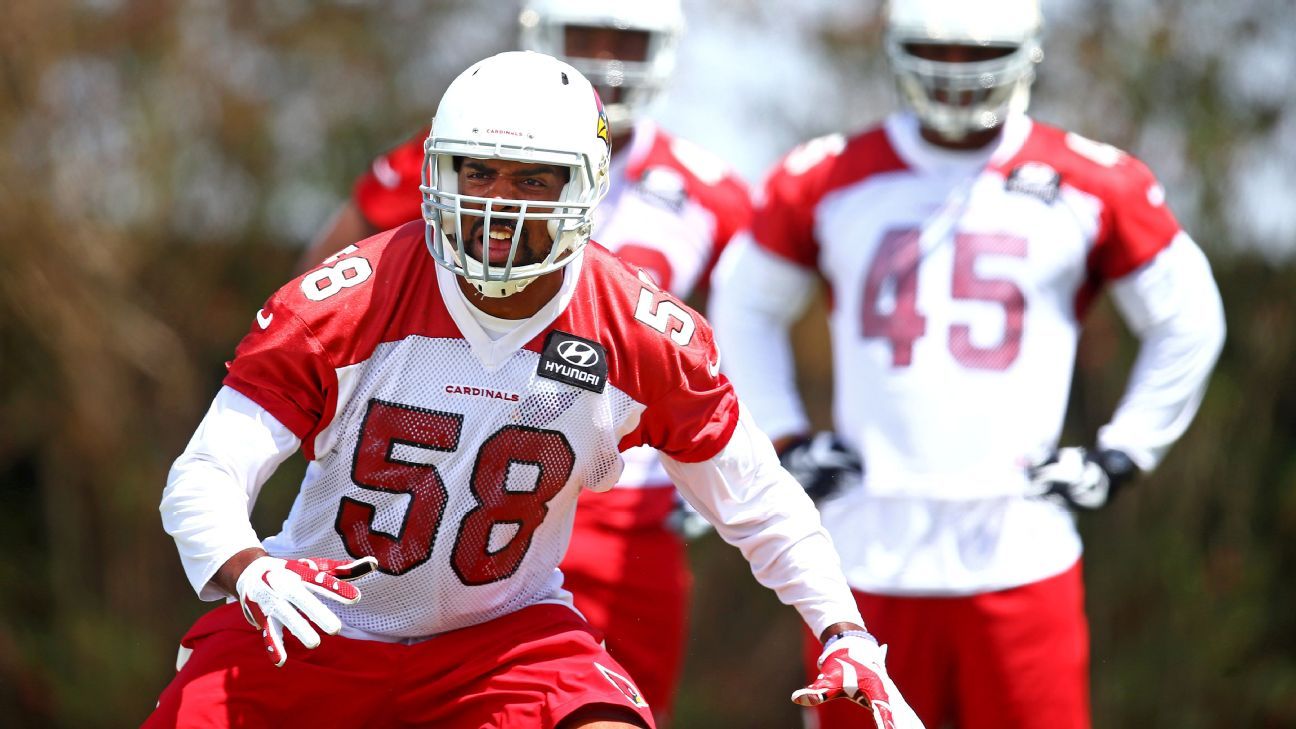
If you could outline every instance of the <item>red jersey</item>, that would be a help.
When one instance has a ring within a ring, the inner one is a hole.
[[[566,269],[563,290],[539,312],[502,338],[492,339],[473,318],[452,274],[438,267],[425,250],[422,220],[379,234],[283,287],[266,304],[230,364],[225,384],[255,401],[299,437],[311,465],[284,529],[264,545],[281,558],[377,556],[383,574],[367,578],[362,602],[335,608],[345,625],[394,638],[425,636],[489,620],[553,596],[562,578],[556,567],[566,548],[579,491],[611,489],[622,472],[621,450],[647,444],[685,463],[710,459],[726,445],[737,422],[738,400],[716,366],[717,354],[706,321],[595,243]]]

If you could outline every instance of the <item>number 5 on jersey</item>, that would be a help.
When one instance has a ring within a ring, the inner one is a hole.
[[[667,334],[678,346],[688,346],[696,330],[696,324],[691,315],[686,310],[667,298],[659,298],[661,291],[649,276],[641,270],[638,277],[646,285],[640,291],[635,312],[636,319],[663,334]]]

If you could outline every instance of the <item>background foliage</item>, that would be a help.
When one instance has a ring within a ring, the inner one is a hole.
[[[8,727],[122,727],[139,725],[170,675],[177,638],[205,607],[191,593],[155,511],[166,472],[218,386],[225,361],[263,299],[290,274],[297,252],[374,153],[424,124],[445,82],[472,60],[510,46],[514,8],[508,3],[331,0],[6,0],[0,7],[0,551],[0,715]],[[1093,638],[1095,718],[1099,727],[1296,727],[1296,379],[1292,375],[1296,172],[1296,21],[1286,0],[1057,0],[1044,3],[1051,30],[1034,107],[1037,116],[1136,152],[1166,181],[1173,207],[1211,256],[1226,302],[1230,337],[1201,415],[1161,469],[1107,511],[1082,519]],[[797,139],[872,123],[893,104],[879,52],[876,3],[695,0],[674,93],[661,115],[666,124],[727,156],[752,180]],[[799,721],[785,697],[799,679],[797,617],[756,586],[737,553],[711,537],[692,545],[698,583],[694,633],[678,719],[681,727],[789,727]],[[1117,402],[1134,348],[1107,306],[1089,318],[1067,430],[1074,441],[1089,439]],[[802,328],[805,388],[826,423],[826,333],[817,322]],[[264,534],[278,526],[303,465],[291,460],[267,486],[254,519]]]

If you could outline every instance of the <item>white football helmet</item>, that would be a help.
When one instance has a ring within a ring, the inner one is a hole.
[[[886,49],[902,98],[916,113],[923,125],[949,138],[959,139],[970,133],[999,126],[1010,112],[1024,111],[1028,105],[1030,86],[1034,79],[1034,67],[1043,57],[1040,41],[1042,21],[1038,0],[889,0],[886,19]],[[964,63],[932,61],[912,54],[909,44],[965,45],[1004,49],[1011,52],[991,60]],[[961,97],[962,103],[949,101]]]
[[[675,65],[676,47],[685,26],[680,0],[527,0],[519,17],[521,47],[561,58],[583,72],[602,93],[611,125],[619,132],[639,119],[663,89]],[[574,57],[566,53],[565,30],[569,25],[645,32],[648,36],[647,60],[603,59]],[[607,91],[620,88],[620,98]]]
[[[514,294],[536,278],[566,266],[589,240],[595,205],[607,194],[610,141],[607,120],[600,101],[590,82],[572,66],[550,56],[531,52],[504,52],[473,64],[450,84],[441,100],[425,143],[421,190],[426,244],[436,262],[471,282],[485,296],[502,297]],[[556,201],[542,201],[476,197],[459,194],[456,157],[531,162],[565,166],[570,176]],[[492,220],[517,220],[507,262],[495,264],[466,255],[464,216],[484,217],[482,250],[489,250],[488,234]],[[546,220],[552,247],[542,262],[513,266],[526,220]]]

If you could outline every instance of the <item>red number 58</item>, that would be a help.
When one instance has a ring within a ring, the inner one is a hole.
[[[346,496],[342,499],[335,526],[351,556],[374,555],[385,573],[402,575],[430,559],[449,493],[436,466],[399,459],[394,453],[397,444],[442,452],[457,451],[464,416],[371,399],[362,427],[353,464],[352,481],[365,490],[410,495],[404,519],[396,535],[374,529],[375,506]],[[451,556],[452,569],[466,585],[481,585],[505,579],[516,572],[548,510],[547,503],[559,493],[571,475],[576,461],[573,450],[563,433],[508,424],[486,439],[477,451],[468,485],[478,503],[460,522]],[[536,474],[533,488],[522,489],[508,481],[512,464],[532,465]],[[512,534],[499,545],[491,545],[497,526],[512,528]]]

